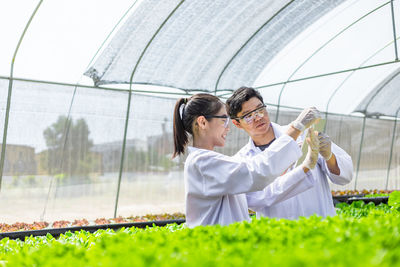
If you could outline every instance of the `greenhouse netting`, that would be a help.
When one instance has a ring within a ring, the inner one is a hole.
[[[45,220],[49,221],[184,212],[183,156],[173,160],[172,115],[176,98],[206,91],[225,99],[236,89],[243,85],[256,87],[263,95],[271,120],[283,124],[290,123],[304,107],[315,106],[321,111],[326,122],[324,128],[334,142],[347,151],[353,159],[354,175],[352,182],[346,186],[331,185],[332,190],[357,189],[400,189],[400,109],[398,43],[400,28],[400,1],[357,0],[275,1],[256,0],[238,1],[219,0],[207,1],[158,1],[154,0],[130,1],[26,1],[22,4],[7,0],[0,4],[0,32],[2,39],[0,51],[0,135],[2,139],[0,209],[2,222]],[[226,146],[217,150],[231,156],[248,142],[248,135],[231,125]]]

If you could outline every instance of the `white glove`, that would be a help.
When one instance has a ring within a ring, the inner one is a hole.
[[[303,110],[297,118],[291,124],[294,128],[302,132],[303,131],[308,128],[313,124],[317,122],[321,117],[321,115],[319,111],[314,107],[310,107]]]
[[[328,160],[330,159],[332,155],[331,146],[332,142],[330,138],[327,134],[320,132],[318,135],[319,141],[320,143],[319,148],[319,153],[322,154],[320,155],[326,159],[324,160]]]
[[[318,158],[319,148],[319,140],[316,132],[310,129],[309,129],[307,133],[307,137],[306,140],[308,144],[308,151],[305,159],[303,163],[302,162],[302,166],[307,168],[311,170],[312,169],[316,166]]]

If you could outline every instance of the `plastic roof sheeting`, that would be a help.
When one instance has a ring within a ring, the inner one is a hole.
[[[70,0],[68,1],[43,1],[28,28],[20,46],[15,60],[14,77],[47,81],[71,83],[75,84],[83,77],[85,85],[93,85],[92,81],[83,75],[95,53],[106,37],[127,11],[135,8],[138,4],[131,0],[120,0],[116,2],[105,0]],[[18,1],[8,0],[2,0],[0,11],[0,34],[1,38],[0,53],[0,75],[4,77],[10,75],[10,65],[19,40],[33,12],[40,1],[36,0],[22,0]]]
[[[382,116],[382,115],[394,117],[399,115],[400,103],[400,95],[399,91],[400,85],[400,68],[398,68],[390,75],[370,92],[366,98],[359,104],[355,110],[357,112],[361,112],[369,116]]]
[[[388,103],[398,95],[396,91],[380,96],[392,97],[389,101],[371,102],[367,110],[359,106],[375,93],[370,93],[399,67],[393,35],[393,21],[396,27],[398,42],[400,29],[400,1],[361,0],[269,1],[192,1],[172,1],[129,0],[119,1],[117,5],[104,0],[83,2],[74,0],[67,3],[43,2],[23,40],[15,64],[14,77],[28,79],[92,85],[92,79],[79,77],[91,66],[89,71],[97,85],[109,83],[130,83],[130,78],[135,68],[133,80],[136,89],[149,90],[151,84],[171,87],[162,89],[168,92],[182,92],[179,88],[194,94],[198,90],[213,92],[218,89],[218,95],[228,96],[232,90],[244,85],[258,87],[269,104],[301,108],[313,104],[322,111],[345,114],[360,110],[365,113],[395,116],[398,108],[394,102],[390,112],[387,105],[378,108],[378,103]],[[10,62],[18,40],[35,5],[31,0],[22,5],[6,2],[0,12],[2,43],[0,51],[0,76],[6,79],[10,73]],[[93,65],[89,63],[102,43],[108,44]],[[390,89],[380,89],[375,98],[384,93]],[[343,73],[332,75],[326,74],[348,69]],[[394,7],[394,20],[392,21],[391,2]],[[118,30],[107,36],[117,26]],[[385,65],[367,68],[375,64]]]
[[[129,85],[133,71],[133,83],[162,85],[189,90],[201,90],[213,92],[217,90],[231,90],[243,85],[251,85],[276,53],[284,47],[297,35],[319,18],[340,4],[344,0],[290,1],[267,1],[263,0],[231,1],[224,0],[212,1],[187,1],[183,2],[175,1],[144,1],[134,12],[86,74],[93,78],[96,85],[119,83]]]
[[[347,1],[309,27],[279,52],[261,74],[254,85],[260,89],[266,99],[271,99],[273,104],[296,107],[304,107],[312,104],[322,111],[346,114],[354,112],[358,104],[379,84],[399,66],[396,59],[390,1],[364,0],[366,1]],[[398,36],[400,25],[399,13],[400,7],[399,1],[394,1],[395,24]]]

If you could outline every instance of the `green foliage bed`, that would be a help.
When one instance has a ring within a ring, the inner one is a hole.
[[[93,234],[85,232],[68,233],[55,240],[52,236],[28,238],[24,241],[4,239],[0,240],[0,257],[4,266],[160,266],[400,266],[400,198],[398,195],[389,199],[389,205],[381,204],[377,207],[372,203],[354,202],[350,205],[340,204],[337,216],[324,219],[316,216],[294,220],[279,220],[264,218],[250,222],[236,223],[226,227],[216,226],[198,227],[190,230],[184,226],[173,225],[143,229],[132,228],[121,230],[117,232],[100,230]]]

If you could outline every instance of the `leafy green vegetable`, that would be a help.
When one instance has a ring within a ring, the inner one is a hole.
[[[398,266],[400,258],[400,212],[384,204],[376,206],[372,203],[366,204],[362,201],[349,204],[340,203],[337,207],[338,216],[325,218],[314,216],[292,220],[263,218],[249,222],[234,223],[228,226],[207,226],[190,229],[182,225],[171,224],[164,227],[149,227],[145,229],[134,228],[122,229],[118,231],[100,230],[92,234],[85,231],[65,234],[56,239],[50,235],[39,237],[27,237],[24,241],[4,239],[0,240],[0,258],[6,266],[64,266],[192,266],[321,266]]]
[[[389,206],[398,207],[400,206],[400,191],[396,191],[392,192],[389,196],[388,203]]]

